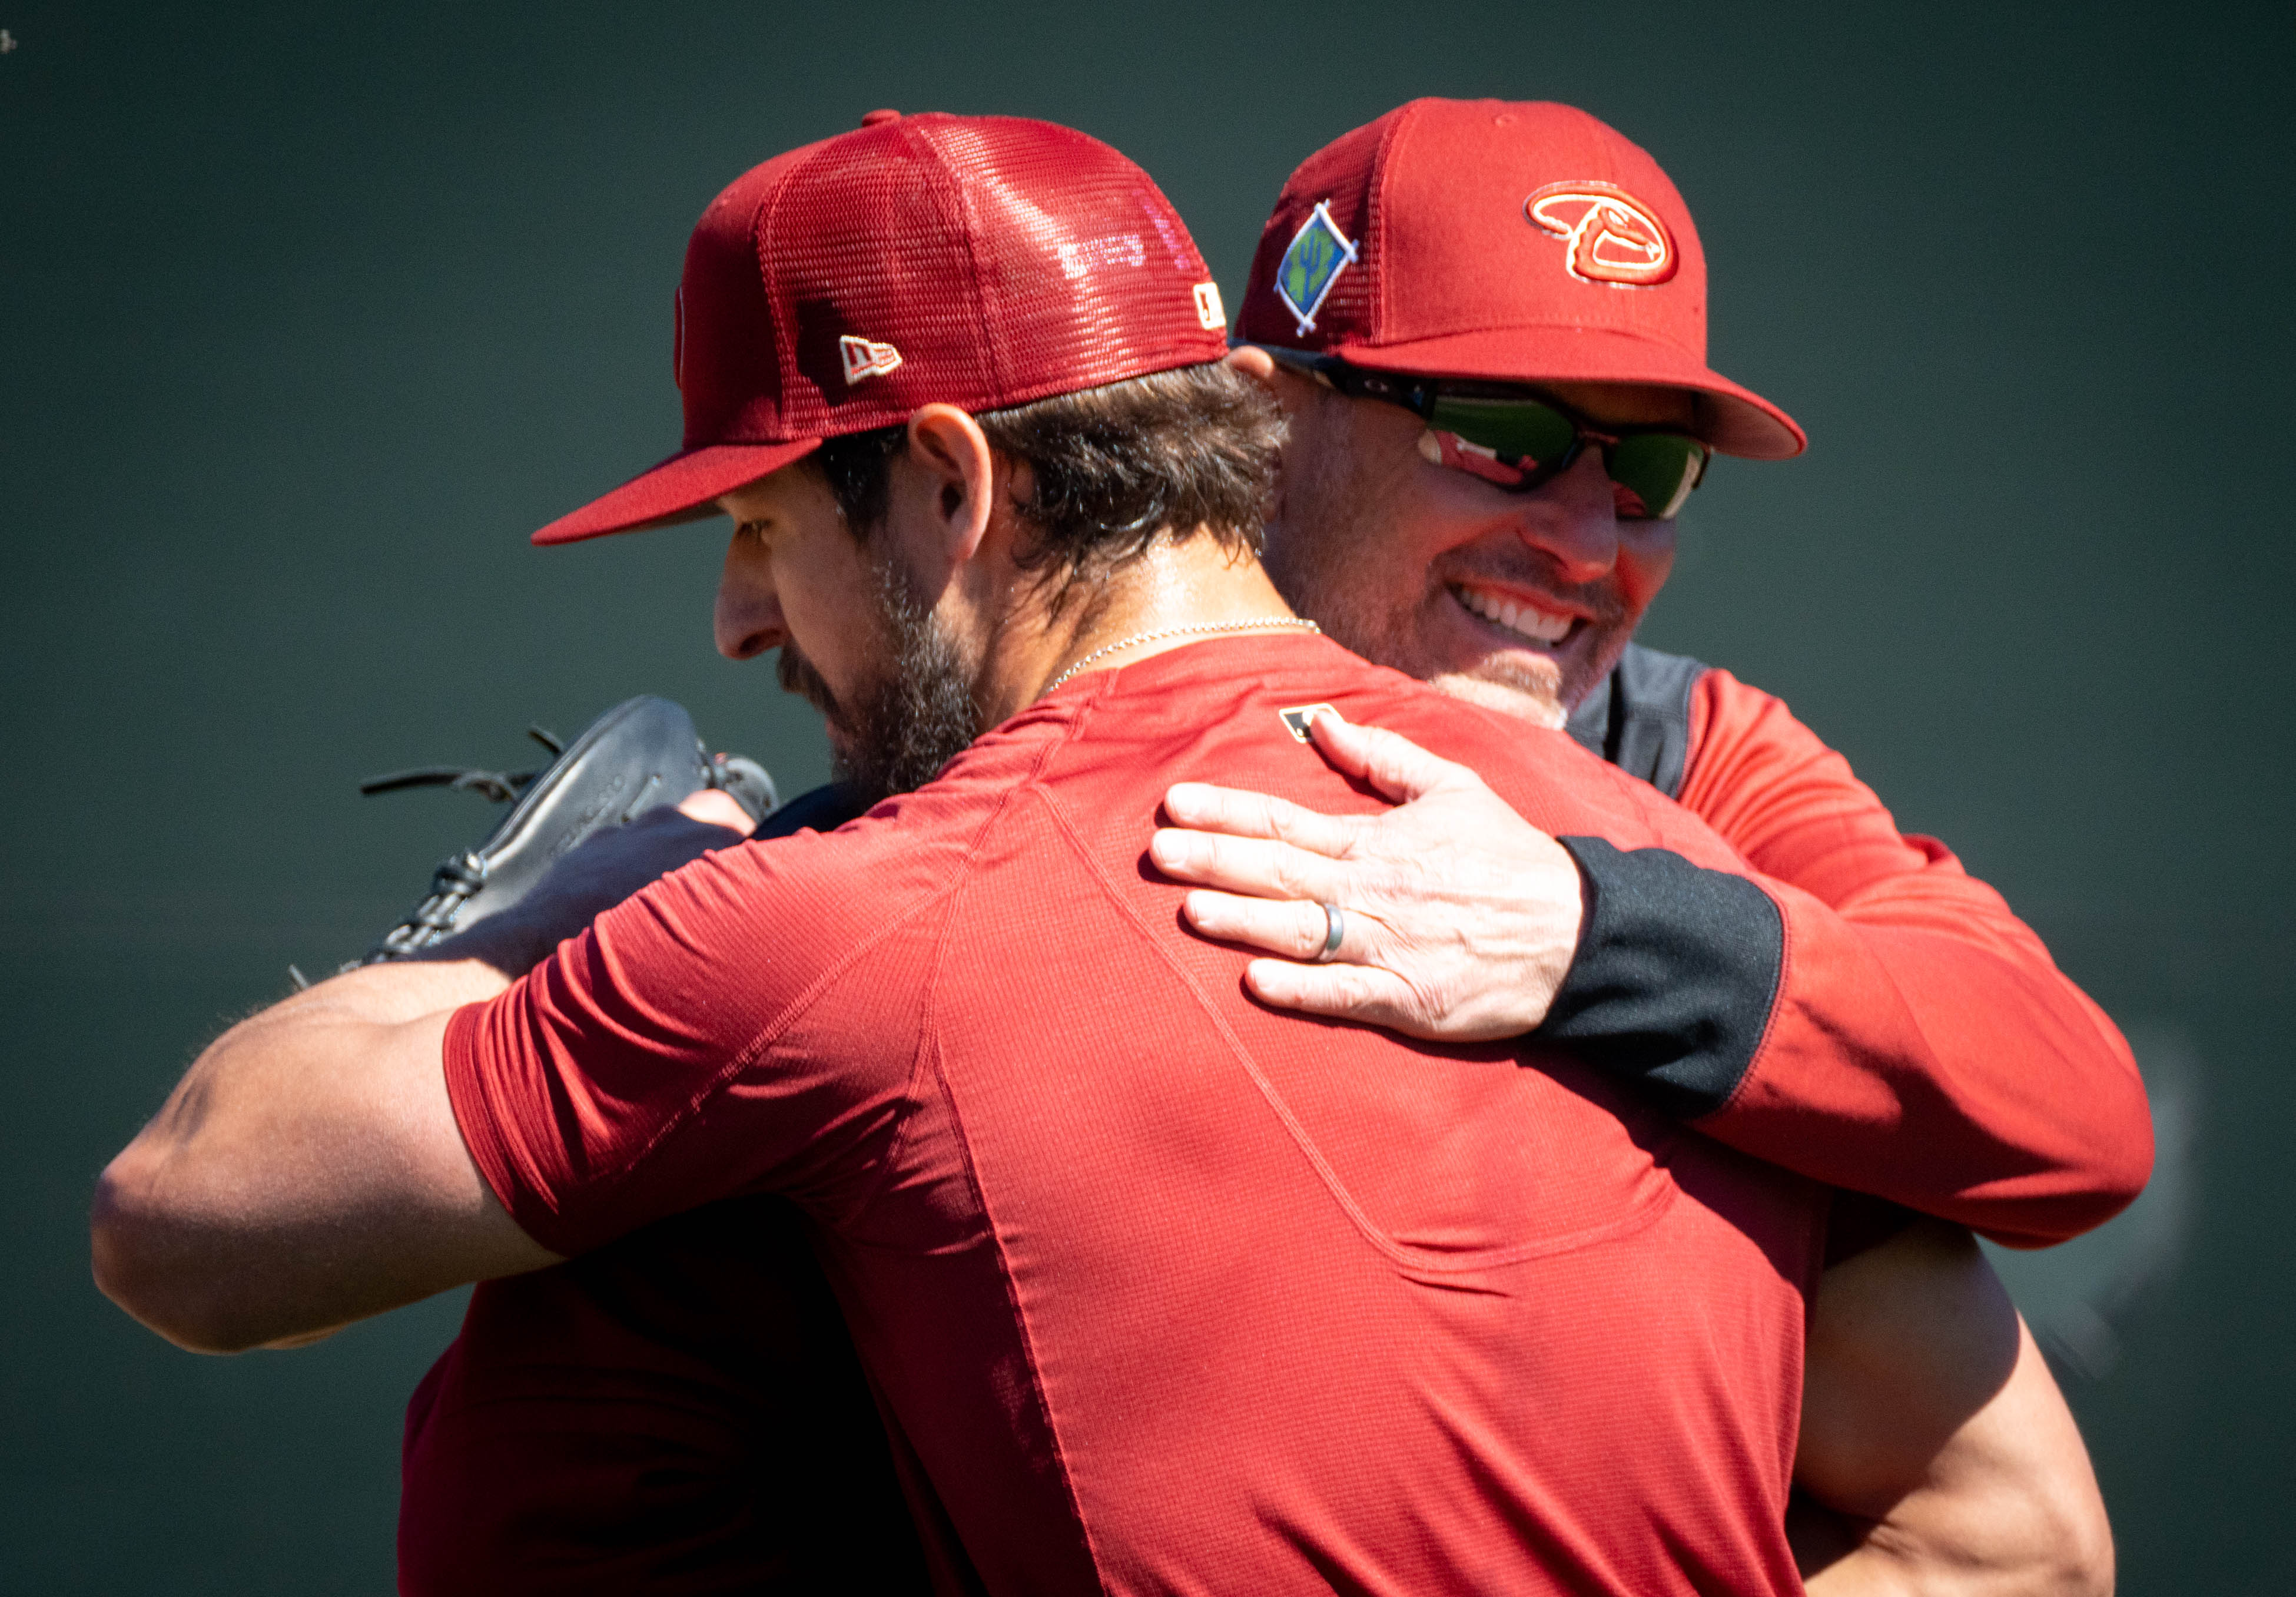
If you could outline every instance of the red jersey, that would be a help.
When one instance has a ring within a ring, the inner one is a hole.
[[[1931,1211],[1955,1213],[1999,1237],[2037,1240],[2073,1233],[2114,1211],[2143,1184],[2151,1144],[2141,1088],[2124,1042],[1999,899],[1931,839],[1901,836],[1878,798],[1777,700],[1713,668],[1636,646],[1570,725],[1580,742],[1691,808],[1753,863],[1779,923],[1800,921],[1797,949],[1863,947],[1849,959],[1788,959],[1780,935],[1775,969],[1746,971],[1763,1024],[1712,1099],[1685,1106],[1703,1130]],[[873,1405],[837,1323],[822,1321],[819,1273],[802,1247],[787,1244],[794,1213],[767,1197],[747,1201],[745,1226],[784,1239],[775,1249],[735,1248],[716,1212],[667,1222],[563,1267],[478,1287],[463,1329],[409,1408],[400,1543],[402,1589],[413,1595],[816,1590],[825,1567],[849,1592],[916,1591],[924,1555],[890,1490]],[[1837,1058],[1759,1047],[1781,1006],[1848,1039],[1857,1071],[1843,1078]],[[766,830],[836,827],[852,812],[824,789],[775,814]]]
[[[1377,808],[1284,729],[1279,708],[1322,701],[1477,767],[1534,825],[1728,871],[1735,858],[1696,821],[1553,734],[1533,734],[1312,638],[1207,641],[1073,683],[981,740],[931,786],[844,829],[710,854],[611,911],[498,1000],[459,1013],[447,1033],[447,1077],[465,1141],[507,1209],[544,1245],[575,1254],[714,1198],[778,1190],[808,1212],[863,1358],[979,1572],[992,1590],[1798,1591],[1783,1530],[1799,1395],[1803,1305],[1822,1242],[1823,1190],[1683,1130],[1630,1088],[1539,1042],[1447,1049],[1262,1008],[1240,990],[1241,954],[1191,937],[1143,852],[1165,786],[1190,778],[1252,786],[1328,811]]]

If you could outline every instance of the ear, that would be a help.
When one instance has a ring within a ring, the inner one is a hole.
[[[1267,385],[1271,385],[1276,365],[1266,350],[1253,344],[1241,344],[1231,349],[1224,358],[1224,364],[1239,374]]]
[[[1290,367],[1279,366],[1265,349],[1247,344],[1232,348],[1223,360],[1229,368],[1268,389],[1288,416],[1296,416],[1305,405],[1324,391],[1310,378]]]
[[[955,565],[974,556],[989,528],[995,504],[995,456],[976,419],[955,406],[935,402],[914,411],[907,424],[910,462],[925,474],[932,492],[931,517],[943,546],[942,553]]]

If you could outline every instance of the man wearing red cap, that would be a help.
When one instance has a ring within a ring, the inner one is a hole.
[[[1330,711],[1478,761],[1496,792],[1548,834],[1667,852],[1691,871],[1737,868],[1710,832],[1572,745],[1346,655],[1284,605],[1249,553],[1277,440],[1272,410],[1223,363],[1218,299],[1185,234],[1145,176],[1092,140],[1038,123],[935,117],[889,121],[770,161],[724,193],[695,230],[679,308],[688,448],[545,536],[567,539],[726,510],[736,521],[717,621],[727,653],[783,648],[782,676],[823,708],[843,769],[888,792],[939,775],[849,827],[704,854],[557,945],[547,890],[424,963],[365,967],[295,997],[226,1033],[104,1178],[95,1214],[98,1280],[137,1314],[190,1346],[291,1343],[460,1281],[540,1268],[710,1200],[779,1191],[806,1211],[898,1445],[989,1589],[1795,1590],[1784,1531],[1805,1311],[1824,1242],[1824,1190],[1693,1136],[1595,1069],[1541,1044],[1440,1048],[1283,1016],[1244,997],[1234,955],[1185,933],[1178,888],[1143,866],[1142,847],[1167,784],[1218,775],[1343,815],[1378,807],[1299,736]],[[1822,1075],[1828,1041],[1797,1042]]]
[[[1687,210],[1655,161],[1596,119],[1563,105],[1418,100],[1354,131],[1301,163],[1266,226],[1239,325],[1286,405],[1292,430],[1267,564],[1289,598],[1357,652],[1505,712],[1558,727],[1708,819],[1765,874],[1724,889],[1652,861],[1579,850],[1559,872],[1570,911],[1490,934],[1521,957],[1438,971],[1386,935],[1380,914],[1359,913],[1330,971],[1271,962],[1254,971],[1262,997],[1440,1035],[1607,1033],[1596,1050],[1726,1142],[1839,1185],[1874,1193],[2029,1246],[2061,1240],[2106,1220],[2143,1187],[2152,1153],[2144,1091],[2124,1041],[2002,901],[1932,840],[1902,837],[1875,798],[1775,700],[1697,663],[1634,646],[1629,638],[1672,568],[1677,514],[1717,451],[1764,459],[1799,454],[1804,436],[1784,412],[1705,366],[1705,264]],[[1321,947],[1327,919],[1312,901],[1274,909],[1206,895],[1202,928],[1296,956]],[[1798,1011],[1849,1043],[1854,1078],[1821,1079],[1774,1017]],[[1298,854],[1274,857],[1360,911],[1387,909],[1394,887]],[[1620,1012],[1620,959],[1642,961],[1633,1017]],[[1653,993],[1699,992],[1697,1008],[1648,1007]],[[1408,805],[1381,824],[1399,836],[1422,824]],[[1509,913],[1496,894],[1471,913],[1486,926]],[[1592,890],[1583,937],[1577,900],[1580,879]],[[1811,1107],[1840,1112],[1813,1137]]]
[[[1537,1033],[1646,1086],[1704,1132],[1804,1173],[2030,1245],[2060,1239],[2106,1219],[2141,1188],[2151,1159],[2150,1118],[2127,1045],[2004,903],[1932,840],[1901,836],[1875,796],[1777,701],[1716,670],[1629,643],[1673,564],[1675,518],[1715,452],[1771,459],[1800,452],[1804,436],[1784,412],[1706,366],[1705,263],[1686,208],[1656,162],[1597,119],[1562,105],[1417,101],[1339,139],[1300,164],[1268,219],[1240,315],[1249,360],[1277,389],[1292,425],[1267,564],[1289,599],[1357,652],[1537,724],[1556,726],[1700,814],[1758,867],[1749,880],[1540,836],[1456,766],[1355,729],[1319,724],[1317,741],[1402,804],[1382,817],[1334,820],[1217,787],[1177,790],[1153,856],[1167,872],[1207,885],[1185,907],[1200,932],[1264,950],[1246,980],[1265,1001],[1453,1040]],[[1982,1272],[1967,1237],[1932,1224],[1859,1263],[1868,1280],[1902,1258],[1912,1278],[1944,1261]],[[1788,1015],[1849,1046],[1826,1061],[1800,1052]],[[1907,1218],[1857,1205],[1867,1231]]]

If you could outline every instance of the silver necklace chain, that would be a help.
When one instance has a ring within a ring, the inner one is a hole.
[[[1144,643],[1188,635],[1215,634],[1263,628],[1299,629],[1319,636],[1321,629],[1314,620],[1296,617],[1261,617],[1223,622],[1191,624],[1143,632],[1099,647],[1071,663],[1040,693],[1038,698],[1051,695],[1094,662],[1108,654]]]

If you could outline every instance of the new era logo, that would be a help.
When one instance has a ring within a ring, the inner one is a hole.
[[[894,346],[850,334],[840,336],[840,346],[845,380],[849,387],[868,378],[890,374],[902,364],[903,357]]]

